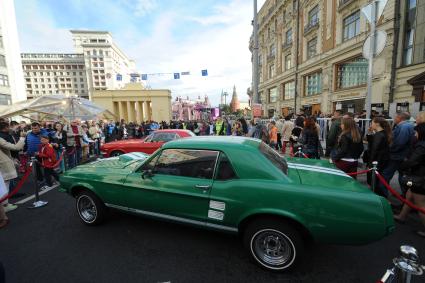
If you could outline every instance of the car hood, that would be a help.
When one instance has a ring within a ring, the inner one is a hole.
[[[328,161],[308,159],[292,159],[288,161],[288,168],[297,170],[300,180],[300,182],[305,185],[319,188],[319,187],[338,190],[359,192],[372,193],[369,189],[336,167]]]
[[[123,140],[111,142],[107,143],[102,146],[106,147],[112,147],[126,145],[140,145],[144,142],[145,138],[143,139],[135,139]]]
[[[142,161],[148,158],[150,156],[148,155],[143,153],[135,152],[133,153],[125,154],[118,157],[114,157],[96,160],[96,161],[86,164],[78,166],[77,168],[80,169],[104,168],[115,169],[121,169],[131,164],[135,161]]]

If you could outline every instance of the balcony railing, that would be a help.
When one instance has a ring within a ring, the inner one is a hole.
[[[293,43],[291,40],[290,42],[286,42],[282,44],[282,50],[286,50],[292,47]]]
[[[339,0],[338,9],[339,10],[340,10],[347,6],[352,2],[355,0]]]
[[[275,58],[275,54],[271,54],[267,56],[267,61],[269,62],[274,60]]]
[[[319,18],[315,18],[315,19],[309,22],[304,28],[304,34],[306,34],[318,28],[319,26]]]
[[[21,56],[21,58],[25,59],[26,58],[66,58],[77,58],[79,59],[84,58],[84,54],[70,54],[52,53],[22,53]]]

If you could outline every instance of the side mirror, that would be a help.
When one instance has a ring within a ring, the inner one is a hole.
[[[146,170],[142,171],[141,178],[142,176],[142,179],[150,178],[154,176],[154,175],[151,169]]]

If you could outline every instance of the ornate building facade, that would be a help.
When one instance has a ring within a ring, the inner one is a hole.
[[[260,79],[259,92],[264,116],[288,115],[301,109],[311,114],[330,113],[337,109],[353,112],[359,112],[364,110],[368,69],[368,62],[362,55],[363,44],[369,34],[369,26],[359,10],[367,4],[368,0],[267,0],[259,12],[259,75]],[[379,110],[390,108],[391,72],[393,66],[393,55],[395,0],[389,0],[376,29],[387,32],[387,43],[383,52],[374,60],[373,81],[372,109]],[[250,47],[252,51],[253,41],[251,37]]]

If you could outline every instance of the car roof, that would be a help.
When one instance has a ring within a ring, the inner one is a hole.
[[[193,137],[171,141],[162,146],[164,149],[169,148],[177,148],[200,149],[221,150],[234,149],[240,149],[244,148],[247,150],[258,149],[261,141],[257,139],[243,137],[229,136],[200,136],[196,137]]]

